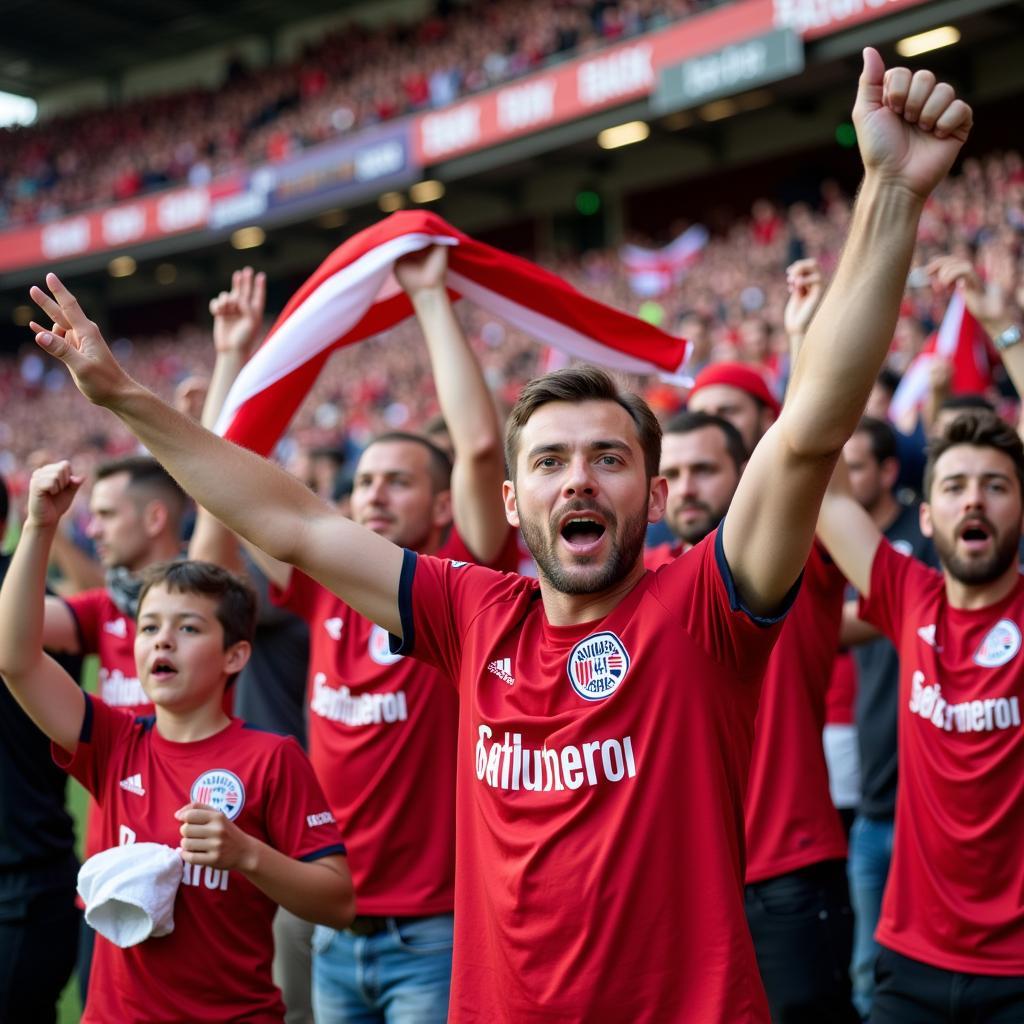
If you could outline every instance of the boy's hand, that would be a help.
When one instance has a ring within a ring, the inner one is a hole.
[[[67,460],[43,466],[33,472],[30,482],[26,518],[27,524],[44,528],[54,527],[69,508],[84,478],[72,474],[70,464]]]
[[[54,273],[46,274],[46,284],[52,295],[34,285],[30,290],[30,297],[53,322],[52,328],[47,328],[33,321],[29,326],[35,333],[35,340],[40,347],[66,364],[79,390],[92,402],[99,405],[110,405],[131,387],[131,379],[112,355],[96,324],[86,317],[77,300]]]
[[[222,813],[206,805],[190,802],[175,812],[175,818],[182,822],[180,829],[181,839],[180,849],[182,858],[188,863],[230,870],[248,871],[254,868],[254,839],[239,828]]]
[[[213,332],[215,351],[219,354],[237,354],[247,360],[256,347],[264,314],[266,291],[266,275],[262,272],[254,274],[253,269],[248,266],[233,273],[231,292],[222,292],[210,302],[210,312],[214,319]]]

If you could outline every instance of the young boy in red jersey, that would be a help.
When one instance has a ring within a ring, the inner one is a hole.
[[[151,568],[140,598],[135,652],[139,677],[156,710],[153,718],[137,718],[87,695],[42,649],[44,578],[54,531],[81,483],[65,462],[43,467],[32,476],[25,527],[0,595],[0,672],[19,703],[53,743],[54,758],[89,789],[101,806],[101,847],[151,841],[180,849],[185,869],[174,907],[174,932],[123,950],[98,937],[83,1021],[283,1021],[284,1008],[271,977],[273,915],[278,904],[307,919],[341,928],[351,920],[355,903],[343,845],[311,767],[294,740],[251,730],[222,711],[223,690],[248,660],[255,609],[253,594],[229,573],[207,563],[177,562]]]
[[[880,629],[896,647],[900,658],[897,795],[893,855],[876,935],[880,948],[870,1020],[875,1024],[936,1024],[969,1019],[999,1024],[1024,1020],[1024,724],[1024,667],[1020,624],[1024,618],[1024,581],[1017,563],[1024,505],[1024,447],[1015,431],[992,413],[960,415],[930,447],[920,511],[922,533],[933,539],[943,572],[898,552],[852,495],[845,472],[838,473],[822,507],[818,532],[845,575],[861,594],[861,618]]]

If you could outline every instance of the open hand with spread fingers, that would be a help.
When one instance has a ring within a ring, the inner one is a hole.
[[[860,151],[867,176],[875,176],[881,182],[903,187],[923,202],[949,171],[972,126],[972,111],[948,83],[939,82],[931,71],[921,69],[914,72],[902,67],[886,69],[879,53],[868,46],[863,53],[864,63],[853,113]]]
[[[53,323],[49,329],[33,320],[29,326],[34,333],[37,344],[46,352],[59,359],[68,367],[79,390],[94,404],[109,406],[134,386],[132,380],[113,356],[97,325],[87,318],[75,297],[53,272],[46,275],[46,290],[34,285],[30,290],[31,299]]]

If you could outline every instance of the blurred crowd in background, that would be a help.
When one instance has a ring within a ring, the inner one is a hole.
[[[691,340],[690,375],[712,362],[735,359],[757,367],[781,397],[789,371],[783,317],[787,294],[785,267],[797,258],[815,257],[827,281],[835,265],[850,214],[851,198],[826,181],[816,206],[800,203],[783,209],[764,199],[755,203],[750,215],[709,240],[688,270],[662,294],[637,294],[618,251],[604,250],[541,261],[591,297],[639,315]],[[1011,312],[1024,304],[1024,159],[1012,152],[965,160],[961,172],[942,185],[925,211],[913,270],[887,365],[902,375],[942,318],[950,295],[924,268],[935,255],[955,255],[972,262],[985,285],[999,292]],[[427,356],[412,319],[390,333],[334,355],[279,448],[280,460],[294,468],[313,451],[334,451],[350,459],[371,436],[386,429],[419,429],[438,411]],[[67,415],[71,386],[64,370],[37,353],[26,329],[26,344],[17,358],[0,360],[0,471],[17,495],[24,489],[30,469],[49,458],[74,456],[84,471],[93,461],[134,450],[134,442],[112,415],[85,403],[74,402],[74,415]],[[109,339],[131,373],[159,394],[197,412],[203,381],[214,361],[209,322],[171,334]],[[465,302],[459,312],[498,402],[510,405],[524,382],[548,366],[549,354],[529,338]],[[671,414],[685,402],[686,390],[650,379],[634,382],[661,415]],[[997,371],[989,398],[1011,419],[1017,396]],[[916,422],[898,423],[905,434],[914,434]],[[935,387],[948,387],[949,381],[936,374]]]
[[[52,119],[35,127],[0,130],[0,227],[52,220],[74,210],[129,198],[172,185],[206,183],[213,176],[287,157],[301,149],[360,128],[420,110],[435,108],[569,57],[658,28],[714,5],[715,0],[473,0],[466,4],[440,6],[438,13],[416,24],[373,29],[352,24],[327,35],[286,64],[253,70],[240,60],[230,61],[223,86],[154,97]]]

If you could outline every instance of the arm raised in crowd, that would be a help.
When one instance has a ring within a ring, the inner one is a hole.
[[[183,489],[225,525],[272,556],[302,569],[367,617],[396,634],[402,633],[397,598],[403,555],[401,548],[350,521],[278,466],[215,435],[177,411],[131,378],[113,357],[97,325],[88,319],[75,298],[55,274],[46,277],[48,292],[34,286],[30,295],[54,324],[52,330],[35,323],[31,326],[41,348],[66,364],[80,390],[89,400],[114,412],[181,485]]]
[[[481,563],[490,563],[499,553],[508,536],[509,527],[504,514],[501,488],[505,477],[501,427],[493,399],[487,387],[481,368],[456,318],[445,284],[448,262],[448,247],[437,246],[401,259],[395,266],[395,276],[410,298],[429,353],[440,408],[453,446],[453,463],[451,487],[454,524],[464,542]]]
[[[257,347],[264,314],[266,281],[264,273],[254,273],[250,266],[233,273],[231,290],[222,292],[209,303],[213,319],[213,334],[215,361],[201,414],[202,425],[212,430],[234,381]],[[240,554],[238,537],[200,504],[189,548],[189,557],[215,563],[236,573],[243,573],[244,565]],[[291,573],[291,566],[270,557],[260,549],[250,545],[249,552],[264,574],[277,585],[286,587]]]
[[[73,476],[68,461],[38,468],[31,478],[26,519],[17,547],[0,591],[0,672],[14,697],[45,735],[69,752],[77,747],[85,710],[84,698],[76,682],[43,650],[45,583],[52,542],[60,520],[71,504],[82,480]]]
[[[886,70],[877,51],[867,48],[853,114],[865,175],[853,214],[849,236],[836,273],[810,325],[791,378],[790,395],[779,418],[753,452],[723,527],[723,546],[740,594],[754,612],[767,612],[777,608],[796,579],[810,549],[822,497],[843,446],[857,424],[892,337],[924,202],[949,170],[971,127],[971,109],[929,71]]]

